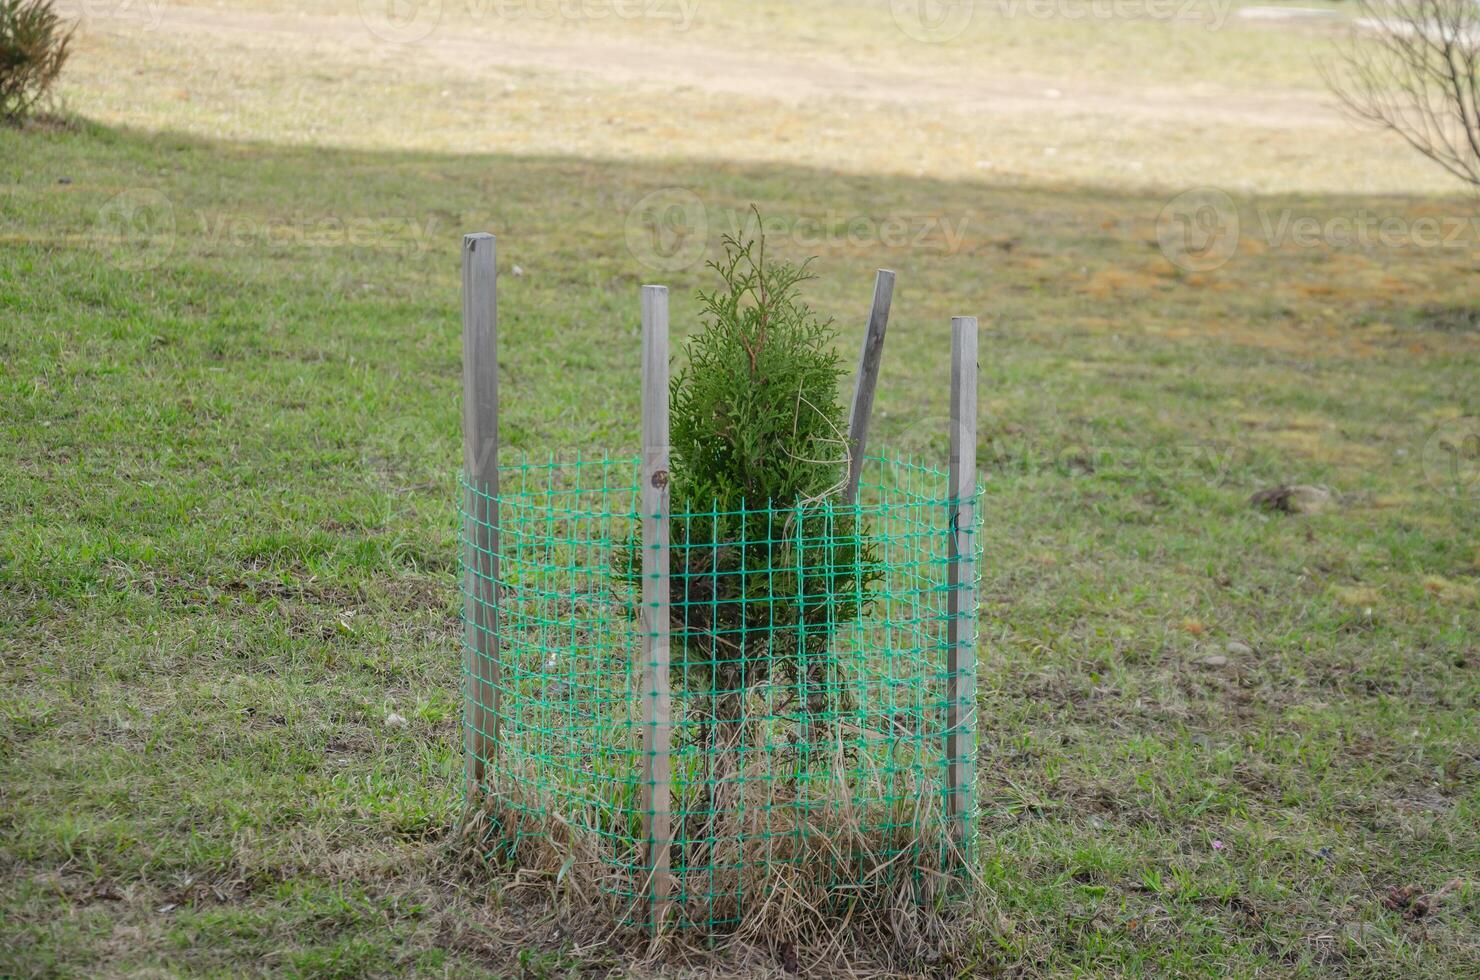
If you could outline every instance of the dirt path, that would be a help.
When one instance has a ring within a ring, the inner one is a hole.
[[[981,115],[1101,115],[1123,120],[1183,121],[1203,128],[1222,124],[1287,129],[1343,124],[1340,115],[1316,96],[1235,94],[1196,86],[1073,85],[1055,78],[983,73],[969,79],[902,71],[873,71],[815,56],[804,59],[752,51],[739,52],[713,47],[679,36],[655,41],[628,37],[600,37],[592,30],[557,38],[508,30],[498,32],[443,23],[426,38],[406,45],[379,39],[360,18],[306,13],[286,14],[187,6],[149,6],[160,31],[171,33],[208,33],[226,39],[287,37],[365,51],[369,56],[425,59],[458,66],[477,76],[487,69],[541,71],[562,74],[576,81],[667,90],[683,88],[794,103],[841,99],[865,105],[916,106]],[[115,29],[125,23],[122,18],[92,14],[93,29]]]

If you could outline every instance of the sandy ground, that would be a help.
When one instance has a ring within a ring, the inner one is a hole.
[[[1200,93],[1195,86],[1137,86],[1103,82],[1075,85],[1054,77],[978,72],[971,78],[946,79],[892,71],[872,71],[814,55],[803,58],[768,52],[728,50],[679,33],[658,40],[572,32],[559,37],[540,37],[527,30],[503,25],[498,31],[459,25],[457,38],[441,28],[411,43],[394,43],[398,56],[458,65],[465,69],[513,69],[563,73],[614,86],[649,85],[796,103],[826,99],[848,99],[864,104],[951,110],[974,114],[1045,114],[1068,117],[1087,113],[1163,121],[1180,120],[1215,126],[1221,123],[1282,129],[1347,125],[1326,99],[1307,95]],[[241,38],[246,35],[309,39],[350,48],[373,49],[388,44],[373,34],[361,18],[300,12],[288,13],[172,5],[150,5],[151,12],[165,32]],[[110,7],[97,15],[97,26],[114,29],[137,21],[131,10]]]
[[[1166,189],[1214,186],[1234,192],[1453,193],[1456,187],[1395,139],[1359,129],[1338,111],[1309,65],[1313,43],[1330,36],[1331,24],[1213,31],[1126,22],[1099,24],[999,23],[958,45],[911,44],[886,22],[819,21],[812,35],[793,26],[771,44],[765,26],[735,25],[736,7],[720,4],[693,30],[585,19],[473,17],[449,5],[420,31],[413,20],[388,24],[375,1],[328,0],[314,11],[288,9],[278,0],[166,4],[145,0],[73,0],[82,27],[67,78],[68,96],[80,111],[107,123],[226,139],[453,153],[509,153],[621,159],[704,159],[793,164],[851,172]],[[387,40],[388,29],[416,36],[411,42]],[[791,17],[809,8],[771,5]]]

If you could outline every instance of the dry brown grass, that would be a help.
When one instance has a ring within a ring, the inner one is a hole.
[[[490,868],[525,914],[540,909],[527,923],[530,942],[547,941],[554,928],[581,952],[610,947],[643,971],[734,975],[744,965],[820,977],[955,975],[967,955],[981,905],[961,850],[946,834],[939,796],[912,771],[865,777],[861,786],[855,759],[835,751],[825,765],[830,776],[825,790],[804,800],[786,781],[765,778],[763,759],[755,759],[716,788],[713,804],[673,845],[673,894],[677,898],[656,931],[642,925],[648,918],[647,902],[631,898],[647,890],[635,842],[595,830],[592,816],[524,778],[503,778],[465,818],[460,841],[462,859]],[[872,778],[888,778],[894,785],[886,795]],[[721,930],[707,928],[711,921],[732,923]]]
[[[365,27],[357,4],[337,0],[306,10],[279,0],[229,4],[149,4],[159,23],[150,30],[125,11],[98,4],[84,20],[63,92],[74,109],[107,124],[273,143],[455,153],[502,152],[627,160],[711,159],[817,166],[848,172],[1011,183],[1061,181],[1125,188],[1219,186],[1234,192],[1446,193],[1455,183],[1395,139],[1353,126],[1334,109],[1311,63],[1336,36],[1331,27],[1257,25],[1231,18],[1219,28],[1122,18],[1085,19],[994,16],[985,3],[972,31],[952,45],[920,44],[897,30],[886,3],[793,3],[705,0],[685,31],[663,20],[475,16],[494,5],[445,2],[437,31],[417,44],[386,44]]]

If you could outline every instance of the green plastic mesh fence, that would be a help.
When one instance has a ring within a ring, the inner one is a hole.
[[[950,814],[946,754],[952,503],[945,474],[913,462],[870,457],[856,504],[831,501],[729,512],[673,513],[671,519],[671,893],[664,920],[721,931],[784,891],[817,908],[857,903],[940,902],[963,877],[970,850],[971,812]],[[496,501],[463,484],[461,549],[470,623],[465,642],[466,725],[471,797],[491,815],[488,845],[495,858],[578,877],[627,923],[651,926],[650,870],[644,848],[642,672],[647,640],[639,625],[642,537],[637,458],[504,463]],[[974,570],[967,602],[956,615],[976,617]],[[497,567],[478,551],[495,530]]]

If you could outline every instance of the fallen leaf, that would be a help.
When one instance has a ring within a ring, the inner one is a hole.
[[[1400,910],[1406,908],[1420,892],[1417,886],[1413,885],[1390,886],[1383,895],[1382,904],[1386,907],[1393,910]]]
[[[1319,485],[1282,485],[1257,492],[1250,497],[1250,504],[1270,510],[1294,514],[1317,514],[1327,509],[1335,503],[1336,497],[1332,489]]]
[[[1388,909],[1401,912],[1404,916],[1413,919],[1423,918],[1432,912],[1445,897],[1462,886],[1464,879],[1454,878],[1430,894],[1425,894],[1418,885],[1390,886],[1382,897],[1382,904]]]

